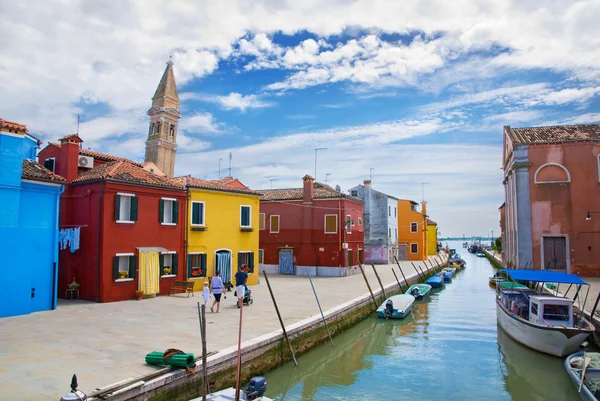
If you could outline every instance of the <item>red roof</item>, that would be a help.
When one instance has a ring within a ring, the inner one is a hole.
[[[600,124],[589,124],[585,125],[574,125],[537,127],[523,128],[513,128],[506,126],[505,128],[514,143],[527,144],[557,143],[562,142],[585,141],[600,141]]]
[[[19,131],[17,132],[27,133],[28,131],[26,125],[18,123],[5,120],[0,118],[0,128],[3,128],[14,132]]]
[[[427,219],[427,225],[432,225],[437,226],[437,223],[434,221],[430,219]]]
[[[144,167],[142,163],[135,162],[129,159],[119,157],[90,150],[88,149],[79,149],[79,155],[94,157],[96,159],[108,162],[117,161],[124,161],[140,167]],[[60,148],[62,144],[51,142],[49,142],[49,146],[54,146]],[[77,135],[74,134],[62,139]]]
[[[181,183],[176,180],[154,174],[140,167],[138,163],[133,163],[126,160],[120,160],[107,163],[91,169],[77,177],[73,182],[74,183],[102,180],[109,180],[120,181],[128,183],[149,185],[163,187],[182,189],[186,188]]]
[[[22,178],[31,180],[53,182],[61,182],[61,183],[66,181],[62,176],[58,175],[47,169],[42,165],[32,160],[24,159],[22,165]]]
[[[218,180],[211,180],[211,181],[199,179],[189,175],[187,176],[176,177],[172,179],[187,187],[194,188],[212,190],[237,193],[260,196],[261,194],[258,192],[247,189],[230,186],[222,185],[214,181]]]
[[[303,200],[303,188],[289,188],[287,189],[281,189],[263,190],[259,191],[263,194],[261,201],[292,200]],[[325,184],[314,182],[314,188],[313,199],[324,199],[345,198],[360,203],[364,202],[358,198],[337,191],[333,188]]]
[[[239,181],[239,179],[231,177],[224,177],[224,178],[216,180],[210,180],[210,181],[218,184],[221,185],[240,188],[244,189],[248,189],[249,188]]]

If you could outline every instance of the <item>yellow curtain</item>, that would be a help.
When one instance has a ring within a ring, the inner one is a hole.
[[[159,293],[159,256],[158,252],[140,252],[140,290],[144,292],[144,294],[155,294]]]

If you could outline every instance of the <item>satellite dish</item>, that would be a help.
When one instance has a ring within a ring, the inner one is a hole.
[[[336,191],[341,192],[341,187],[338,185],[335,186]]]

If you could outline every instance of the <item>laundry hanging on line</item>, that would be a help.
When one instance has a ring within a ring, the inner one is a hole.
[[[79,249],[80,243],[80,227],[76,228],[72,228],[59,230],[59,249],[64,250],[69,247],[72,254]]]

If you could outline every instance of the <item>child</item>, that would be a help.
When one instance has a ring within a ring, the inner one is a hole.
[[[204,282],[204,284],[202,296],[204,301],[204,305],[206,305],[209,299],[210,295],[210,291],[209,287],[208,282]]]

